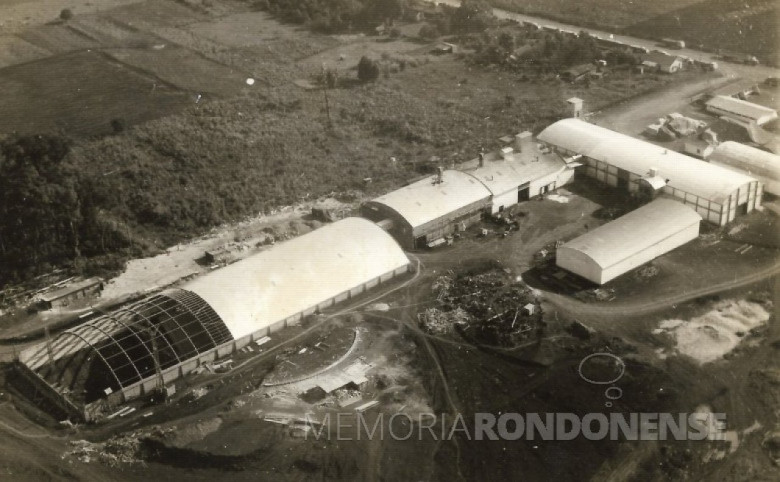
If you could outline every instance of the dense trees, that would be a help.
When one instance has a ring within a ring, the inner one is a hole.
[[[493,7],[485,0],[462,0],[460,7],[454,10],[450,15],[451,19],[452,29],[458,32],[479,32],[494,24],[496,20],[493,14]]]
[[[69,150],[69,144],[65,139],[51,136],[14,137],[0,143],[0,257],[4,276],[18,277],[20,267],[53,263],[79,255],[80,200],[77,191],[77,179],[73,171],[63,161]]]
[[[294,23],[307,24],[314,30],[327,33],[333,33],[351,30],[363,30],[372,28],[384,22],[392,23],[393,20],[402,17],[407,5],[406,0],[267,0],[258,5],[285,20]]]
[[[121,234],[123,223],[110,220],[101,208],[111,192],[101,192],[97,183],[80,175],[68,161],[70,142],[62,137],[47,136],[15,136],[0,142],[0,266],[0,284],[25,278],[51,266],[89,256],[109,254],[130,246],[126,227]]]
[[[368,82],[377,80],[379,76],[380,72],[379,66],[376,62],[365,56],[362,56],[360,60],[357,67],[357,73],[358,79],[364,82]]]

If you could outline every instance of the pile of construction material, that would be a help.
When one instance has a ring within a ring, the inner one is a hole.
[[[468,313],[461,308],[457,308],[450,311],[445,311],[435,308],[430,308],[418,314],[418,320],[420,328],[431,334],[440,335],[452,333],[456,326],[462,326],[468,323],[470,320]]]
[[[480,272],[463,274],[456,276],[449,275],[438,279],[435,284],[435,291],[441,304],[440,308],[429,309],[419,315],[421,326],[425,325],[425,329],[430,332],[455,329],[464,336],[482,344],[502,346],[513,346],[531,336],[543,324],[541,309],[533,294],[528,287],[514,278],[508,270],[491,267]]]
[[[695,135],[699,135],[707,129],[707,123],[699,120],[684,116],[678,113],[671,113],[664,117],[660,118],[654,123],[646,127],[644,134],[649,137],[663,141],[671,141],[681,137],[689,137]]]
[[[138,432],[128,434],[112,438],[105,442],[99,443],[94,443],[84,440],[74,440],[69,443],[73,448],[69,451],[65,453],[63,457],[73,457],[84,463],[99,462],[112,467],[118,467],[124,464],[141,463],[141,437],[145,435]]]

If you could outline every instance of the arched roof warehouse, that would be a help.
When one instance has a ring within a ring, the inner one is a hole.
[[[602,284],[661,255],[694,239],[698,236],[700,222],[702,218],[691,208],[674,200],[661,198],[654,201],[566,243],[556,250],[556,265],[598,284]]]
[[[491,191],[482,183],[472,175],[457,170],[445,170],[439,183],[435,175],[413,183],[386,194],[373,199],[369,204],[380,204],[388,207],[399,215],[414,229],[456,212],[460,209],[490,197]]]
[[[237,339],[317,306],[319,304],[379,277],[408,266],[409,261],[404,252],[390,235],[371,221],[355,217],[344,219],[278,245],[268,250],[194,280],[182,287],[204,299],[223,320],[233,337]]]
[[[49,343],[41,343],[22,352],[19,359],[32,370],[41,371],[43,377],[65,390],[81,385],[86,387],[84,396],[88,402],[101,396],[106,388],[115,390],[127,387],[156,374],[155,352],[161,369],[165,369],[196,356],[231,340],[231,335],[224,323],[209,305],[194,293],[178,289],[165,291],[90,320],[59,334]]]
[[[718,145],[707,159],[710,162],[732,169],[745,172],[757,178],[763,182],[765,191],[780,196],[780,156],[738,142],[726,141]]]
[[[283,243],[222,269],[211,272],[177,289],[169,289],[84,322],[59,334],[51,340],[30,347],[20,354],[19,361],[65,398],[81,404],[91,403],[118,391],[140,394],[139,384],[146,384],[160,373],[185,365],[189,371],[197,366],[191,362],[202,355],[213,360],[215,347],[221,349],[233,342],[306,312],[322,304],[344,299],[352,292],[358,293],[378,282],[407,271],[409,260],[393,238],[374,223],[361,218],[347,218]]]
[[[668,186],[720,204],[725,203],[729,197],[756,180],[749,176],[681,154],[647,142],[577,119],[564,119],[549,126],[538,135],[538,140],[561,149],[612,165],[641,177],[647,175],[649,170],[653,168],[657,169],[659,176],[668,180]]]

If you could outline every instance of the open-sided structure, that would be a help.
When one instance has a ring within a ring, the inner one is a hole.
[[[594,178],[611,186],[627,190],[638,195],[646,193],[650,198],[658,194],[664,194],[694,208],[705,220],[723,226],[740,214],[750,212],[761,204],[763,190],[760,182],[752,177],[666,149],[662,147],[576,119],[564,119],[553,124],[540,133],[537,139],[563,155],[581,155],[584,166],[579,168],[585,176]]]
[[[50,403],[71,416],[88,420],[97,418],[117,404],[160,388],[205,363],[230,354],[273,331],[298,322],[305,316],[361,293],[410,269],[409,260],[391,236],[370,221],[360,218],[347,218],[271,248],[221,270],[214,271],[179,288],[167,290],[84,322],[22,352],[19,357],[19,372]]]
[[[780,195],[780,156],[737,142],[727,141],[718,145],[707,159],[711,163],[751,175],[763,183],[764,191],[776,195]]]
[[[698,236],[701,218],[693,209],[678,202],[668,199],[658,199],[646,205],[562,245],[556,251],[556,264],[560,267],[598,284],[603,284],[633,269],[694,239]]]

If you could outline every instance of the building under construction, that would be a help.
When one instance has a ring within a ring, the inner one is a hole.
[[[411,269],[409,260],[392,237],[372,222],[359,218],[347,218],[259,253],[223,269],[214,271],[179,288],[166,290],[84,322],[23,351],[18,358],[19,373],[47,403],[75,419],[96,420],[112,412],[120,404],[138,397],[152,394],[202,365],[230,355],[251,343],[287,326],[299,323],[304,317],[358,295]]]

